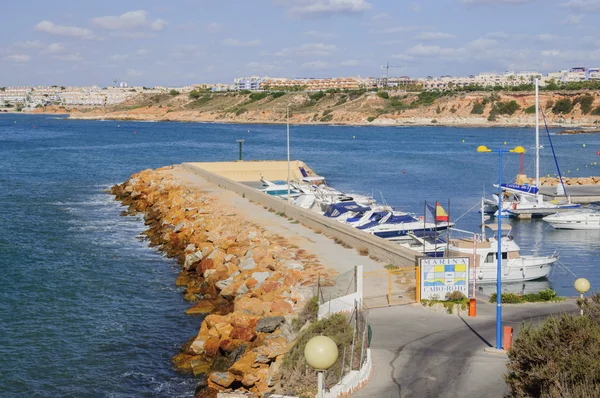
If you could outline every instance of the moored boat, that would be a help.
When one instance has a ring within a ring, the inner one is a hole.
[[[547,222],[556,229],[587,230],[600,230],[600,212],[596,211],[571,211],[569,212],[563,212],[550,215],[543,218],[543,221]]]
[[[470,257],[472,266],[471,271],[475,273],[470,276],[471,280],[474,274],[477,283],[495,283],[497,279],[497,258],[498,234],[501,240],[501,249],[502,283],[520,282],[544,278],[550,273],[552,266],[558,259],[558,255],[555,253],[549,256],[520,255],[520,248],[510,234],[512,227],[507,224],[503,224],[501,233],[499,234],[497,226],[493,224],[484,225],[496,233],[493,237],[487,238],[484,233],[474,242],[473,238],[465,239],[450,239],[448,256],[457,256]]]

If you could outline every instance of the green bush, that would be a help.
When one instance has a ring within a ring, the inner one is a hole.
[[[600,116],[600,106],[597,107],[590,113],[595,116]]]
[[[459,301],[457,302],[463,301],[466,297],[462,292],[458,291],[455,291],[451,292],[447,292],[445,298],[449,301]]]
[[[378,117],[376,116],[369,116],[367,119],[368,122],[370,123],[376,119]]]
[[[485,107],[482,103],[478,102],[476,102],[473,106],[472,111],[471,109],[471,114],[479,114],[479,115],[484,113],[484,109]]]
[[[532,106],[525,108],[524,112],[527,114],[535,114],[535,105],[532,105]]]
[[[315,371],[307,365],[304,355],[304,349],[307,343],[311,338],[322,335],[330,337],[338,346],[338,358],[334,365],[325,372],[325,385],[332,386],[339,381],[343,359],[348,367],[352,356],[355,369],[359,365],[362,346],[363,331],[359,329],[356,334],[357,340],[353,356],[350,348],[352,344],[354,322],[350,323],[347,317],[341,314],[335,314],[330,317],[313,323],[298,336],[289,351],[285,354],[282,365],[281,379],[282,389],[285,394],[306,397],[315,396],[317,375]],[[345,356],[343,350],[347,350]]]
[[[322,91],[319,91],[315,93],[309,95],[310,100],[314,102],[318,102],[321,99],[326,96],[326,93]]]
[[[192,99],[198,99],[200,96],[200,92],[194,89],[189,93],[189,97]]]
[[[573,105],[580,104],[580,108],[583,114],[587,114],[592,110],[592,106],[594,101],[594,97],[592,95],[586,94],[573,100]]]
[[[555,114],[567,114],[571,112],[573,110],[574,106],[571,100],[567,98],[564,98],[557,101],[552,108],[552,112]]]
[[[598,321],[589,316],[564,315],[559,317],[553,316],[547,319],[539,327],[534,328],[530,325],[524,325],[508,353],[508,373],[504,376],[509,389],[510,397],[600,397],[600,328]]]
[[[553,100],[548,100],[545,105],[545,109],[547,110],[553,108],[554,104]]]
[[[173,89],[169,91],[169,94],[172,96],[176,96],[180,94],[180,92],[174,89]]]
[[[249,90],[241,90],[240,89],[239,94],[246,95],[250,94],[253,92]]]
[[[516,294],[512,293],[502,293],[502,303],[521,303],[522,301],[521,297]],[[497,298],[497,294],[496,293],[492,293],[489,298],[490,303],[496,303]]]
[[[327,115],[323,115],[320,120],[322,122],[329,122],[333,119],[333,115],[331,114],[325,114]]]
[[[318,314],[319,302],[317,296],[313,296],[312,298],[307,301],[304,307],[297,317],[293,319],[292,324],[294,331],[299,331],[302,326],[308,322],[313,322],[317,320]]]
[[[348,97],[344,95],[345,96],[343,96],[336,102],[335,106],[338,106],[343,104],[347,102]]]
[[[235,113],[236,116],[238,116],[246,112],[248,112],[248,109],[246,108],[239,108]]]
[[[378,97],[385,99],[389,99],[389,93],[385,91],[378,91],[377,94]]]
[[[278,98],[286,94],[286,93],[282,91],[278,91],[276,92],[272,92],[271,95],[274,99]]]
[[[253,101],[258,101],[265,98],[270,95],[268,92],[254,92],[250,94],[249,99],[250,101],[255,102]]]
[[[513,115],[516,111],[520,109],[520,105],[514,100],[512,100],[508,102],[501,102],[499,101],[494,104],[495,113],[497,114],[506,115]]]

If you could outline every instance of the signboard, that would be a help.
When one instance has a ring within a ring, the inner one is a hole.
[[[447,293],[451,293],[455,291],[460,291],[468,298],[469,268],[469,257],[454,257],[450,258],[420,258],[421,299],[435,299],[444,300]]]

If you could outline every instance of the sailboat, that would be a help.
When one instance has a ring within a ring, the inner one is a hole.
[[[543,196],[539,191],[540,184],[539,179],[540,170],[539,163],[540,158],[539,153],[540,146],[539,141],[539,84],[538,79],[535,79],[535,86],[536,100],[535,104],[536,114],[536,127],[535,164],[536,172],[534,185],[524,184],[509,184],[501,183],[502,190],[505,197],[503,200],[503,208],[500,214],[508,214],[523,218],[533,218],[542,217],[564,211],[568,211],[579,208],[581,204],[571,204],[570,200],[566,203],[561,203],[557,201],[548,201],[544,200]],[[495,194],[493,203],[491,200],[486,200],[486,210],[492,213],[498,212],[497,204],[498,198]],[[564,185],[559,186],[564,190]]]

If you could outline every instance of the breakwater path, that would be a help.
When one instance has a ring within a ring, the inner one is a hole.
[[[143,213],[148,230],[144,233],[152,245],[178,261],[183,269],[176,283],[184,288],[184,298],[193,303],[186,314],[204,316],[198,334],[187,342],[172,360],[179,370],[194,373],[198,378],[199,388],[208,391],[239,389],[260,393],[279,388],[282,360],[295,337],[292,321],[315,293],[317,278],[325,281],[338,273],[350,271],[359,264],[368,269],[382,269],[383,265],[320,234],[221,188],[177,166],[139,172],[124,183],[113,187],[112,192],[128,207],[128,214]]]

